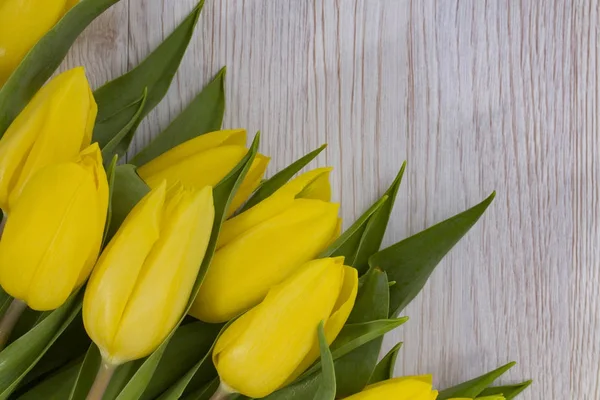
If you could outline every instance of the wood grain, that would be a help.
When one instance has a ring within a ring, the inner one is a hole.
[[[227,110],[224,126],[263,132],[262,150],[273,157],[270,174],[326,141],[330,146],[317,164],[337,167],[331,179],[347,225],[388,186],[404,158],[409,164],[386,240],[388,245],[466,208],[496,190],[498,195],[490,211],[440,265],[421,295],[405,310],[412,320],[386,339],[386,350],[400,340],[405,341],[397,366],[397,374],[433,373],[440,387],[460,382],[513,359],[520,362],[502,382],[533,378],[536,382],[521,399],[600,399],[600,299],[599,160],[599,6],[597,0],[542,1],[534,0],[301,0],[207,1],[196,35],[167,97],[142,125],[132,152],[142,147],[180,111],[219,68],[227,64]],[[195,0],[124,0],[97,21],[78,42],[64,67],[84,63],[97,85],[141,61],[195,5]]]

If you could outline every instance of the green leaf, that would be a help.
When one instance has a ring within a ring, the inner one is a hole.
[[[344,326],[340,333],[331,346],[332,357],[336,360],[349,353],[353,350],[379,337],[405,323],[408,319],[408,317],[393,319],[384,319],[362,323],[348,324]],[[321,368],[320,363],[317,363],[307,370],[299,379],[303,379]]]
[[[111,205],[111,217],[106,240],[110,240],[116,232],[131,210],[150,190],[150,189],[138,175],[135,166],[128,164],[120,165],[115,168],[113,190]]]
[[[118,0],[84,0],[75,5],[29,52],[8,80],[0,90],[0,138],[12,122],[58,67],[66,55],[73,42],[90,23],[112,5],[118,2]]]
[[[96,125],[95,129],[99,130],[106,129],[106,131],[117,132],[117,134],[108,141],[102,148],[102,154],[103,160],[108,160],[114,157],[119,158],[126,154],[128,148],[134,136],[136,130],[143,118],[143,114],[147,100],[148,91],[145,87],[142,96],[134,105],[137,109],[131,117],[132,118],[123,125],[119,118],[111,118]],[[107,124],[114,124],[115,126],[114,130],[101,127]],[[126,117],[130,115],[129,108],[123,111],[125,112],[118,114]]]
[[[70,392],[78,371],[80,362],[73,362],[58,371],[23,394],[17,397],[17,400],[37,400],[41,399],[48,400],[63,400],[69,398]]]
[[[131,163],[140,166],[146,163],[176,146],[196,137],[206,133],[219,130],[221,128],[225,106],[224,82],[226,70],[224,67],[211,82],[205,87],[179,116],[162,132],[153,139],[150,144],[140,151],[131,161]]]
[[[222,327],[221,325],[209,324],[198,321],[179,327],[170,341],[153,377],[141,398],[143,400],[149,400],[158,398],[162,393],[171,388],[197,364],[198,360],[203,360],[210,351]],[[169,397],[161,396],[161,399]],[[183,392],[184,386],[179,395]]]
[[[216,391],[219,387],[220,383],[220,379],[216,378],[201,388],[193,392],[183,396],[181,400],[210,400],[211,397]]]
[[[394,316],[404,309],[421,290],[438,263],[478,220],[495,197],[495,191],[484,201],[470,209],[374,254],[369,260],[370,267],[377,267],[386,271],[390,280],[397,283],[390,288],[390,315]]]
[[[73,382],[68,400],[81,400],[85,399],[92,385],[101,362],[101,356],[97,347],[92,342],[81,364],[78,365],[78,369],[73,373],[74,377],[66,377],[65,380],[69,380]]]
[[[313,398],[313,400],[335,400],[336,394],[336,375],[332,355],[330,351],[326,336],[325,335],[323,322],[320,322],[318,329],[318,335],[320,351],[320,359],[322,368],[320,384],[316,394]]]
[[[373,384],[393,378],[394,375],[394,371],[398,353],[402,345],[402,341],[393,347],[382,359],[377,365],[369,381],[369,385]]]
[[[494,387],[489,387],[483,390],[480,394],[482,396],[488,396],[492,395],[501,394],[504,396],[505,400],[511,400],[513,399],[533,383],[532,379],[527,381],[513,385],[498,386]]]
[[[247,154],[238,164],[213,190],[213,195],[215,207],[215,218],[211,236],[204,259],[202,263],[191,293],[190,298],[182,316],[177,326],[182,322],[196,297],[203,279],[209,266],[216,248],[217,239],[222,225],[226,217],[226,212],[233,197],[248,171],[256,155],[258,148],[260,135],[257,134]],[[118,400],[136,400],[140,399],[145,389],[148,385],[159,363],[167,345],[173,334],[173,331],[169,336],[157,350],[144,360],[140,367],[129,381],[125,387],[117,397]]]
[[[370,219],[389,199],[385,195],[375,203],[358,219],[318,257],[326,257],[345,256],[345,264],[352,265],[356,252],[364,233]]]
[[[2,315],[3,316],[13,299],[13,298],[4,291],[2,287],[0,287],[0,315]]]
[[[388,223],[402,179],[406,166],[406,162],[404,162],[396,177],[384,195],[388,199],[369,219],[362,236],[359,245],[356,250],[356,255],[351,265],[355,267],[361,275],[369,268],[368,259],[380,249]]]
[[[325,143],[324,145],[302,157],[267,180],[263,182],[253,195],[243,206],[239,211],[242,212],[249,209],[267,198],[271,195],[286,183],[297,173],[322,152],[327,146]]]
[[[45,313],[45,318],[29,331],[0,352],[0,400],[7,399],[27,373],[31,370],[72,321],[80,310],[82,293],[80,292],[74,294],[59,308],[51,312]]]
[[[117,160],[118,156],[114,155],[106,170],[107,179],[109,188],[109,193],[107,213],[103,236],[102,247],[106,245],[108,237],[112,219],[113,206],[114,196],[115,183],[116,169]]]
[[[106,146],[132,121],[136,121],[135,114],[140,113],[138,120],[146,116],[162,99],[167,92],[190,41],[204,3],[202,0],[176,29],[143,61],[135,68],[129,72],[97,89],[94,94],[98,107],[97,125],[94,130],[93,140],[99,142],[102,148]],[[121,150],[128,148],[137,122],[134,122],[131,128],[123,136],[120,142],[111,144]],[[147,90],[142,110],[139,113],[139,95]]]
[[[453,387],[440,391],[437,400],[444,400],[456,397],[476,398],[480,394],[498,378],[515,365],[514,361],[488,373]]]
[[[377,363],[383,339],[383,335],[364,344],[336,361],[337,395],[341,397],[348,397],[362,390],[368,383]],[[365,276],[364,281],[358,292],[354,307],[348,319],[348,324],[363,323],[387,318],[389,306],[389,290],[387,276],[382,270],[372,269]]]

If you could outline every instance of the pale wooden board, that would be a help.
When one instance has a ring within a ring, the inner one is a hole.
[[[600,287],[599,166],[599,12],[597,0],[297,0],[207,1],[195,38],[167,97],[142,125],[133,150],[140,149],[183,108],[220,67],[227,65],[227,109],[224,127],[242,127],[263,133],[262,151],[272,156],[270,174],[326,141],[330,146],[314,165],[334,165],[333,186],[347,225],[388,186],[404,158],[409,164],[386,239],[388,245],[469,207],[496,189],[497,199],[482,220],[441,264],[420,296],[405,310],[412,320],[386,339],[386,350],[399,340],[405,341],[398,363],[397,374],[433,373],[439,386],[457,383],[511,360],[520,362],[503,382],[533,377],[535,384],[520,399],[600,399]],[[124,0],[97,21],[72,50],[66,65],[86,64],[96,86],[141,61],[195,5],[195,0]]]

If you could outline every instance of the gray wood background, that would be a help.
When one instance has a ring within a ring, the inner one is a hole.
[[[469,207],[496,189],[498,196],[485,217],[445,259],[420,296],[405,310],[412,320],[387,338],[386,349],[401,340],[405,342],[397,366],[397,374],[433,373],[440,387],[459,382],[511,360],[519,362],[503,382],[533,377],[535,384],[521,399],[600,399],[600,273],[598,180],[600,176],[598,124],[600,113],[598,70],[600,64],[598,0],[234,0],[207,0],[195,37],[166,100],[144,122],[134,147],[140,149],[183,108],[220,67],[227,65],[227,109],[224,127],[242,127],[263,133],[262,151],[273,156],[270,174],[326,141],[330,146],[317,163],[336,167],[332,182],[347,225],[387,187],[404,159],[409,164],[385,243],[390,244]],[[91,26],[72,51],[65,65],[85,64],[95,86],[128,71],[147,55],[195,5],[195,0],[123,0]]]

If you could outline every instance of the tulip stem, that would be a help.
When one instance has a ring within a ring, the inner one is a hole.
[[[209,400],[225,400],[229,399],[232,394],[234,393],[228,386],[221,382],[221,383],[217,390],[212,396]]]
[[[0,321],[0,350],[4,349],[7,342],[14,327],[22,314],[27,307],[26,303],[22,301],[14,298]]]
[[[108,363],[103,360],[101,364],[92,386],[85,400],[101,400],[103,397],[106,390],[115,371],[117,366],[113,364]]]

